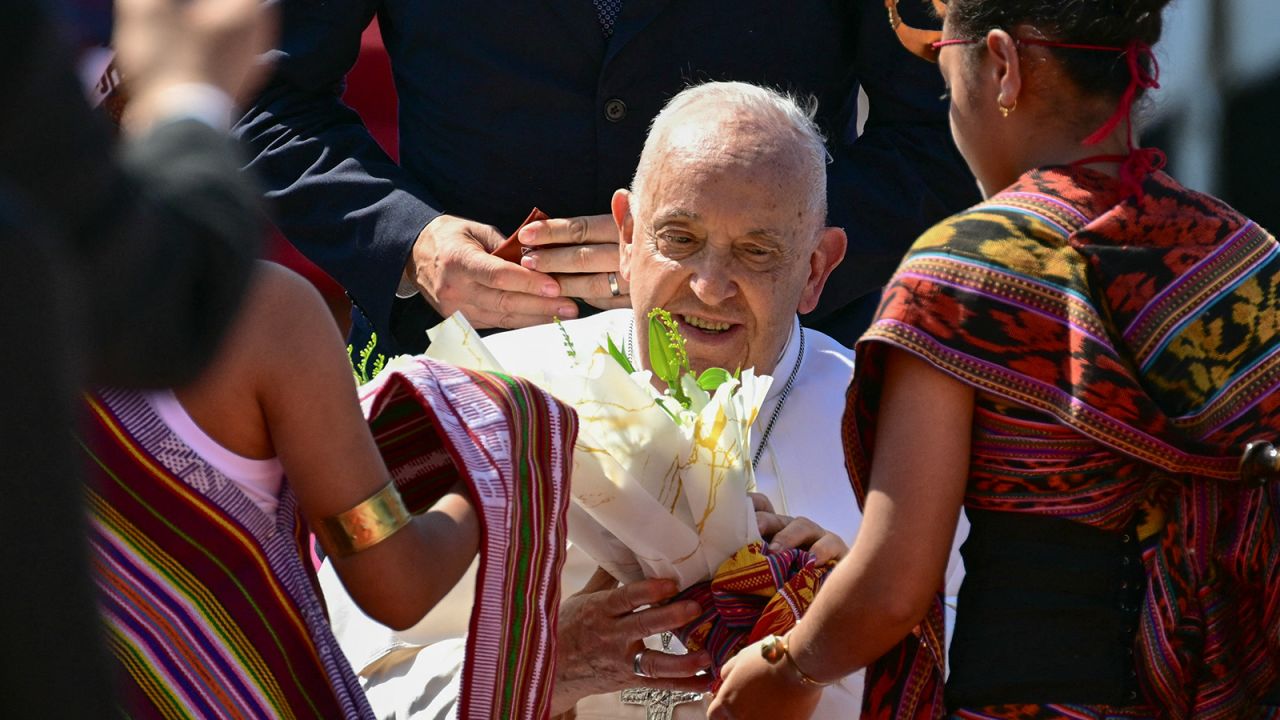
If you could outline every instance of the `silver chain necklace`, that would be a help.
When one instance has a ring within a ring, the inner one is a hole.
[[[757,468],[769,439],[786,401],[794,386],[805,355],[805,332],[802,326],[799,333],[799,341],[797,358],[781,391],[774,409],[766,425],[756,452],[752,460],[753,471]],[[635,362],[634,345],[635,323],[633,319],[629,326],[626,342],[626,353],[628,358]]]
[[[805,331],[801,326],[799,336],[799,342],[797,358],[785,383],[779,395],[778,400],[762,435],[760,443],[752,460],[753,471],[757,468],[780,413],[787,399],[793,388],[805,356]]]

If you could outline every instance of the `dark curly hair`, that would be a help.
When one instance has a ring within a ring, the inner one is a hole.
[[[1013,35],[1019,25],[1033,26],[1048,39],[1062,42],[1122,47],[1136,40],[1151,46],[1159,40],[1163,29],[1162,12],[1172,0],[948,0],[946,14],[947,22],[953,27],[955,36],[963,38],[981,38],[992,29],[1001,29]],[[1131,79],[1125,59],[1119,54],[1058,48],[1047,48],[1058,58],[1069,77],[1084,91],[1118,97],[1124,92]]]

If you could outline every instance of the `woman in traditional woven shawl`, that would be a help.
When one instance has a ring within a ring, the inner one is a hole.
[[[479,549],[482,559],[458,716],[465,719],[547,718],[549,709],[570,449],[577,431],[573,412],[527,383],[416,359],[400,362],[358,393],[337,330],[318,295],[301,278],[277,266],[263,265],[240,318],[209,368],[194,384],[169,392],[103,390],[87,398],[89,413],[81,443],[89,460],[90,537],[103,617],[114,658],[118,700],[131,718],[371,718],[373,712],[330,630],[316,588],[307,530],[313,531],[351,594],[368,614],[393,627],[408,627],[420,618],[460,579]]]
[[[912,48],[936,54],[950,90],[952,133],[989,200],[930,229],[913,246],[886,290],[874,324],[857,345],[858,362],[845,419],[845,448],[866,512],[858,538],[797,628],[766,654],[744,651],[729,667],[712,712],[716,718],[805,718],[818,683],[868,665],[864,718],[1249,718],[1274,716],[1280,652],[1280,491],[1241,483],[1237,467],[1246,442],[1280,437],[1280,248],[1270,234],[1214,198],[1186,189],[1162,171],[1159,151],[1133,148],[1131,103],[1157,82],[1151,46],[1159,38],[1164,0],[950,0],[939,39]],[[947,680],[935,595],[961,503],[971,524]]]

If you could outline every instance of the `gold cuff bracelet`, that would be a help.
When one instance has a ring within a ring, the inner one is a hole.
[[[347,557],[373,547],[410,523],[411,516],[393,482],[388,482],[386,486],[365,500],[345,512],[321,519],[315,530],[318,540],[326,552],[336,557]]]

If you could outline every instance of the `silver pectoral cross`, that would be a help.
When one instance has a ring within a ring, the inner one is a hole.
[[[623,690],[621,694],[621,700],[624,705],[643,705],[646,709],[646,720],[672,720],[674,708],[680,705],[700,701],[704,694],[697,692],[681,692],[648,688],[633,688]]]

